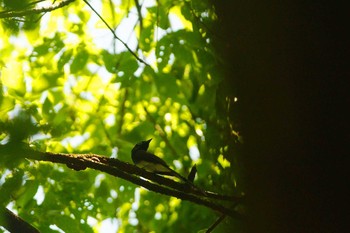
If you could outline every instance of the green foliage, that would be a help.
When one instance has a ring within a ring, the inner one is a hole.
[[[41,16],[37,15],[24,15],[23,17],[5,18],[5,19],[1,21],[2,26],[7,29],[11,31],[13,33],[18,33],[21,29],[24,30],[35,30],[38,26],[39,24],[37,23]],[[10,12],[11,11],[19,11],[29,9],[33,9],[39,1],[23,0],[1,0],[0,3],[0,9],[6,11]]]
[[[118,218],[118,232],[197,232],[210,226],[218,216],[210,210],[191,203],[147,191],[123,180],[91,170],[75,171],[58,164],[24,160],[26,147],[41,151],[80,153],[94,153],[109,156],[113,155],[131,163],[130,152],[134,144],[141,140],[153,138],[150,150],[161,157],[181,174],[187,175],[195,163],[199,172],[194,182],[206,189],[227,195],[242,191],[235,161],[234,146],[238,139],[232,121],[228,115],[228,108],[233,101],[234,94],[222,87],[222,73],[220,69],[220,59],[210,43],[215,35],[210,33],[210,27],[216,19],[215,12],[207,1],[177,1],[163,0],[142,5],[142,29],[138,20],[132,36],[138,42],[134,53],[150,65],[141,64],[118,40],[109,41],[105,38],[102,44],[95,41],[111,33],[103,23],[94,21],[92,12],[83,1],[77,1],[45,15],[45,22],[38,20],[38,28],[24,27],[25,23],[7,24],[12,18],[1,20],[6,27],[0,29],[0,90],[0,145],[12,145],[11,150],[0,150],[0,204],[5,206],[10,203],[20,216],[43,232],[57,232],[53,225],[67,232],[98,232],[100,225],[91,223],[92,219],[100,223],[105,219]],[[101,1],[102,9],[107,14],[101,16],[113,27],[132,17],[139,17],[133,1]],[[12,5],[13,1],[1,1],[1,10],[19,10]],[[21,1],[21,9],[30,9],[36,5],[27,1]],[[19,34],[10,35],[7,27],[13,27]],[[199,157],[190,154],[198,149]],[[174,17],[180,24],[174,28]],[[39,18],[40,14],[23,17]]]

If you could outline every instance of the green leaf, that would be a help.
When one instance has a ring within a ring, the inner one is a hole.
[[[181,8],[181,12],[182,14],[185,18],[186,19],[190,21],[192,21],[193,18],[190,7],[189,8],[189,4],[186,4],[186,1],[185,4],[183,4]]]
[[[125,52],[121,54],[120,55],[119,65],[117,70],[120,71],[124,72],[124,76],[128,77],[133,76],[134,73],[134,71],[135,73],[139,66],[135,58],[128,52]]]
[[[42,109],[44,114],[49,115],[53,114],[53,110],[52,107],[53,107],[52,103],[49,98],[45,98]]]
[[[118,59],[116,71],[116,75],[115,79],[112,80],[112,82],[120,82],[122,88],[130,87],[133,85],[137,78],[133,75],[137,70],[139,67],[138,63],[135,59],[130,53],[126,52],[124,52],[118,56]]]
[[[31,201],[34,201],[34,196],[38,190],[39,184],[36,180],[27,180],[24,185],[21,188],[15,195],[15,199],[17,199],[17,205],[23,208],[26,208],[27,204]]]
[[[33,92],[40,93],[45,90],[55,87],[59,85],[58,80],[59,78],[63,76],[63,72],[49,72],[42,74],[42,76],[38,77],[35,78],[32,83],[33,88]]]
[[[75,220],[70,217],[65,215],[60,215],[62,216],[56,216],[53,222],[61,229],[65,232],[80,232],[79,222]]]
[[[169,28],[170,26],[170,22],[168,16],[169,10],[168,8],[155,6],[153,7],[148,7],[147,10],[154,16],[154,20],[157,22],[157,26],[165,30]],[[157,17],[159,18],[156,18]]]
[[[5,181],[0,187],[0,204],[1,206],[5,206],[9,203],[12,198],[12,195],[19,189],[20,189],[22,182],[24,173],[21,169],[20,171],[9,174]]]
[[[59,71],[63,71],[63,69],[64,65],[68,63],[69,62],[71,58],[73,53],[72,49],[67,49],[69,50],[64,51],[57,63],[57,68]]]
[[[142,50],[146,52],[150,51],[152,47],[152,43],[154,38],[153,39],[154,31],[154,26],[155,25],[151,24],[146,27],[145,26],[141,32],[141,35],[139,41],[139,45]]]
[[[103,61],[106,69],[111,73],[115,73],[116,71],[116,67],[118,60],[119,55],[114,55],[110,53],[106,50],[102,50],[101,54],[102,56]]]
[[[89,53],[84,49],[80,47],[77,52],[71,64],[70,69],[71,73],[75,74],[76,73],[84,68],[87,63],[89,57]]]
[[[158,74],[154,79],[160,97],[161,96],[163,98],[169,98],[180,101],[179,100],[179,91],[178,86],[176,82],[176,78],[173,76],[172,75]]]

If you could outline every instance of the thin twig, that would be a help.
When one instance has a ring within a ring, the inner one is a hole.
[[[115,25],[116,25],[116,17],[114,8],[115,8],[112,0],[109,0],[110,10],[111,10],[112,24]],[[116,53],[116,44],[114,39],[112,43],[113,48],[113,52]]]
[[[226,216],[224,214],[222,215],[216,220],[212,226],[210,226],[206,232],[207,233],[211,233],[219,223],[223,221],[223,220]]]
[[[6,11],[0,12],[0,18],[20,17],[36,14],[48,12],[61,8],[75,1],[76,0],[65,0],[67,1],[63,1],[50,5],[52,6],[47,7],[37,8],[23,10],[17,11]]]
[[[149,66],[149,64],[148,64],[140,58],[138,56],[134,51],[132,51],[130,47],[122,40],[118,37],[114,31],[109,25],[95,9],[89,4],[87,0],[83,0],[90,8],[101,20],[107,27],[111,32],[115,38],[116,39],[123,44],[128,51],[140,62],[146,65],[147,66]]]
[[[143,19],[141,11],[141,6],[138,0],[133,0],[135,1],[135,5],[137,10],[138,15],[140,24],[139,36],[141,37],[142,30],[143,28]]]

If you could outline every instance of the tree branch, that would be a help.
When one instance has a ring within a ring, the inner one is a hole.
[[[118,37],[114,31],[102,17],[89,3],[87,0],[83,0],[89,7],[101,20],[107,27],[111,32],[115,38],[116,39],[121,42],[130,53],[140,62],[146,65],[147,66],[149,66],[149,64],[148,64],[140,58],[138,56],[134,51],[132,51],[130,47],[122,40]]]
[[[63,0],[63,1],[53,4],[52,5],[48,7],[36,8],[28,9],[17,11],[6,11],[0,12],[0,18],[20,17],[36,14],[49,12],[63,7],[75,1],[76,0]]]
[[[6,208],[7,207],[0,206],[0,226],[2,226],[11,232],[18,232],[35,233],[39,233],[39,230],[38,230],[27,222]]]
[[[207,233],[211,233],[219,223],[223,221],[226,216],[225,215],[221,215],[214,223],[212,226],[210,226],[206,232]]]
[[[134,165],[116,159],[94,154],[69,154],[46,152],[41,152],[30,149],[27,147],[18,151],[13,151],[10,153],[21,153],[21,155],[15,155],[18,156],[40,161],[48,161],[56,163],[66,164],[68,167],[78,171],[89,168],[101,171],[109,174],[113,176],[118,177],[155,192],[166,195],[171,196],[205,206],[222,214],[224,214],[233,218],[242,219],[242,216],[237,212],[220,204],[214,203],[208,199],[209,197],[202,193],[200,189],[196,189],[192,186],[186,183],[174,182],[176,181],[146,171]],[[0,146],[0,151],[10,151],[6,146]],[[239,200],[237,197],[235,204],[234,205],[238,204]],[[147,180],[140,178],[139,176],[146,178]]]

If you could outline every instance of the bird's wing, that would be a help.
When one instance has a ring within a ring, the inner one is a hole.
[[[142,155],[142,160],[152,163],[155,163],[160,164],[164,166],[169,168],[169,167],[165,161],[157,156],[151,153],[145,151],[141,151],[143,152]]]
[[[159,174],[173,176],[177,177],[183,180],[187,180],[169,167],[165,161],[153,154],[146,151],[137,151],[132,155],[134,163],[139,167],[144,169],[147,171]]]
[[[172,170],[166,163],[165,161],[151,153],[149,153],[145,151],[138,151],[136,156],[140,156],[139,159],[140,157],[139,161],[137,161],[136,165],[150,172],[154,172],[154,173],[171,175],[173,171]]]
[[[133,158],[134,162],[137,166],[142,168],[146,170],[146,171],[153,172],[161,174],[170,174],[172,170],[168,166],[165,161],[151,153],[149,153],[146,151],[138,151],[133,154]]]

